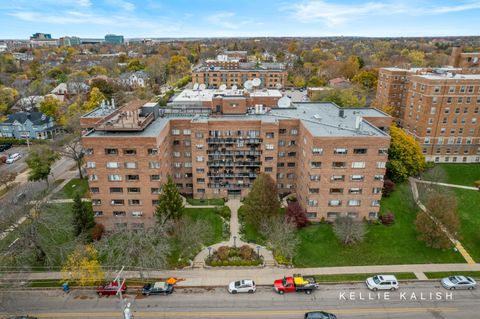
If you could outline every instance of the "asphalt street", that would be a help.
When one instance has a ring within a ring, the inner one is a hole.
[[[129,289],[122,303],[117,296],[108,296],[98,297],[93,290],[73,290],[67,295],[60,290],[30,291],[13,291],[3,296],[1,302],[4,307],[2,315],[27,314],[41,318],[122,318],[121,309],[126,302],[131,302],[135,318],[299,318],[303,318],[305,311],[322,310],[334,313],[340,318],[392,318],[470,319],[479,318],[480,308],[480,291],[447,291],[436,282],[416,282],[402,283],[400,291],[381,293],[369,292],[363,283],[330,285],[323,285],[311,295],[296,293],[281,295],[275,293],[271,287],[259,287],[255,294],[245,294],[229,295],[225,287],[205,289],[199,288],[179,288],[170,296],[151,296],[145,297],[136,293],[135,289]]]

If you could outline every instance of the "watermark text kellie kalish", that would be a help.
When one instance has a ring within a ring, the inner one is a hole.
[[[453,300],[453,296],[452,292],[401,292],[397,293],[385,292],[339,292],[339,301],[376,301],[374,300],[388,301],[449,301]]]

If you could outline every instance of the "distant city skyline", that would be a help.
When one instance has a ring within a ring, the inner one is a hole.
[[[85,38],[102,38],[107,34],[122,34],[125,38],[146,37],[251,37],[274,36],[303,36],[307,37],[326,36],[406,37],[415,36],[476,36],[480,27],[480,1],[461,0],[457,1],[445,0],[438,1],[426,0],[394,0],[386,2],[374,0],[367,2],[351,0],[307,0],[299,1],[247,0],[243,1],[221,0],[210,0],[206,1],[186,0],[164,1],[158,0],[132,1],[120,0],[38,0],[34,1],[24,0],[8,1],[0,0],[0,39],[27,39],[35,32],[49,33],[55,38],[66,36],[77,36]]]

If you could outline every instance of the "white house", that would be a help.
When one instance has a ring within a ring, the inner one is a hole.
[[[128,87],[145,87],[149,78],[148,74],[146,72],[142,71],[137,71],[135,72],[125,73],[120,76],[120,82],[124,85]]]

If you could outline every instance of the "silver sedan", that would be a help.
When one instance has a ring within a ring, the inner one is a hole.
[[[476,288],[477,283],[476,282],[473,278],[465,276],[451,276],[449,277],[443,278],[441,281],[442,286],[447,289],[451,290],[460,289],[472,289]]]

